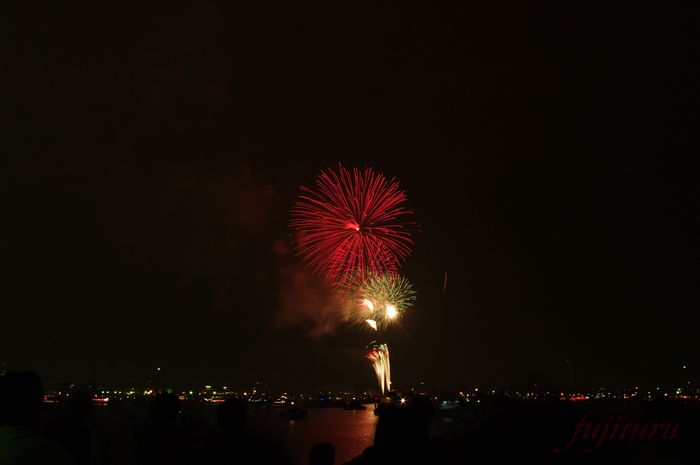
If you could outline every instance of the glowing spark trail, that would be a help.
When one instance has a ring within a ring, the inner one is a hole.
[[[364,320],[369,324],[369,326],[373,328],[375,330],[377,330],[377,324],[375,320],[369,319]]]
[[[374,347],[366,357],[372,362],[380,389],[383,394],[391,389],[391,379],[389,355],[389,350],[386,344],[374,345]]]

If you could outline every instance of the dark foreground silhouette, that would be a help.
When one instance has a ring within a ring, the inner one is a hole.
[[[646,436],[644,440],[620,440],[621,416],[590,413],[591,404],[574,405],[563,402],[530,402],[493,398],[481,404],[488,414],[479,420],[477,428],[449,441],[429,434],[435,413],[431,399],[416,395],[403,403],[386,405],[378,419],[373,444],[348,463],[352,465],[433,464],[499,464],[503,463],[574,464],[700,464],[698,410],[675,399],[663,399],[654,402],[634,404],[631,411],[627,404],[616,404],[605,408],[625,407],[637,417],[634,424],[661,425],[670,420],[677,426],[667,438]],[[0,465],[39,464],[74,465],[159,464],[290,464],[289,456],[279,443],[250,432],[247,427],[247,406],[241,401],[232,397],[218,406],[216,420],[218,431],[197,435],[197,418],[183,416],[178,398],[172,394],[162,393],[154,396],[150,404],[150,415],[136,426],[127,455],[120,460],[110,459],[96,451],[94,434],[90,426],[90,395],[77,391],[72,393],[62,412],[45,422],[42,416],[44,390],[40,379],[31,372],[11,372],[0,377]],[[334,465],[337,457],[332,443],[318,443],[308,452],[308,463],[312,465]],[[591,437],[594,431],[602,432],[605,427],[606,434],[597,446]]]
[[[325,442],[317,444],[311,449],[310,456],[309,465],[333,465],[335,461],[335,450],[332,444]]]
[[[75,391],[70,396],[64,413],[49,421],[44,429],[46,437],[61,445],[77,465],[90,465],[93,461],[92,437],[88,422],[91,409],[91,398],[88,392]]]
[[[10,372],[0,377],[0,465],[8,465],[23,464],[27,465],[42,464],[52,464],[61,465],[74,463],[66,451],[57,444],[43,437],[38,431],[42,421],[42,408],[44,392],[41,381],[35,374],[28,372]]]

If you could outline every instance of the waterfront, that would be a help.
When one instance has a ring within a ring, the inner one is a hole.
[[[364,449],[373,443],[374,433],[378,417],[374,415],[373,406],[369,404],[367,410],[345,410],[341,408],[308,408],[308,417],[300,420],[280,420],[281,408],[257,407],[248,409],[248,430],[255,435],[269,439],[283,447],[294,464],[308,464],[308,455],[312,446],[320,442],[331,442],[336,450],[336,463],[341,464],[362,453]],[[135,434],[139,427],[148,421],[148,404],[135,403],[93,407],[90,421],[94,436],[94,444],[101,463],[112,465],[128,464],[131,458],[129,451],[133,450]],[[183,406],[180,422],[196,442],[201,442],[208,438],[215,438],[219,433],[216,423],[216,406],[190,402]],[[437,436],[451,438],[469,429],[470,423],[465,423],[462,419],[436,418],[431,425],[431,433]],[[47,419],[57,415],[61,410],[59,405],[49,406]]]
[[[427,427],[431,442],[436,448],[431,450],[430,460],[449,457],[457,463],[499,457],[505,459],[525,457],[553,460],[557,463],[646,463],[659,457],[672,456],[684,460],[695,454],[700,422],[696,403],[682,399],[659,398],[650,402],[630,399],[569,401],[555,400],[531,401],[485,396],[464,407],[446,407],[443,402],[433,406],[434,417]],[[160,395],[130,401],[94,403],[87,426],[92,436],[93,463],[108,465],[143,463],[143,449],[159,444],[182,449],[183,463],[210,463],[219,445],[227,441],[217,423],[217,413],[223,405],[191,400],[172,405],[180,412],[171,424],[162,423],[154,429],[153,405],[165,399]],[[267,451],[273,451],[276,457],[287,457],[292,464],[308,464],[310,448],[323,441],[332,444],[336,452],[336,464],[346,463],[372,445],[378,420],[370,403],[365,410],[348,410],[336,407],[307,408],[307,416],[294,421],[282,419],[287,408],[248,404],[244,437],[249,449],[255,459],[265,459]],[[397,453],[411,446],[411,430],[405,430],[395,414],[402,410],[415,420],[421,409],[414,410],[412,400],[400,404],[384,425],[391,425],[398,441],[394,446],[382,445]],[[45,421],[49,423],[66,413],[71,402],[44,403],[46,410]],[[601,424],[605,431],[594,445],[582,432]],[[178,438],[173,442],[161,442],[166,438]],[[594,455],[586,449],[596,448]]]

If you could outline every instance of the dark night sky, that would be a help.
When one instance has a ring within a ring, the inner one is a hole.
[[[169,2],[160,6],[30,4],[9,8],[10,48],[3,67],[5,124],[2,241],[3,295],[0,355],[11,367],[34,369],[48,381],[127,382],[158,365],[169,383],[244,384],[259,378],[293,385],[374,386],[363,350],[371,335],[336,323],[324,289],[303,275],[297,259],[289,254],[288,211],[301,184],[310,185],[319,169],[338,164],[371,166],[401,181],[423,230],[403,271],[419,291],[417,306],[385,338],[391,347],[394,382],[401,387],[420,380],[439,386],[544,383],[566,382],[566,359],[572,359],[579,384],[676,383],[686,362],[693,380],[700,381],[697,302],[697,195],[695,174],[680,161],[691,154],[698,113],[698,16],[694,12],[589,8],[541,9],[530,6],[449,6],[343,2],[259,4]],[[444,271],[449,276],[447,293],[442,294]]]

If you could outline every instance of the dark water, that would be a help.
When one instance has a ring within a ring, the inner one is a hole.
[[[306,464],[311,447],[320,442],[330,442],[336,447],[336,463],[341,464],[360,454],[368,446],[372,444],[377,418],[371,407],[363,411],[355,411],[336,408],[309,408],[307,418],[294,421],[285,421],[280,419],[281,410],[269,408],[250,409],[248,413],[248,427],[249,431],[274,440],[284,446],[294,464]],[[94,439],[100,461],[106,465],[129,464],[134,443],[134,435],[138,425],[148,420],[148,415],[146,406],[116,406],[94,407],[90,421]],[[215,438],[219,433],[216,424],[216,408],[208,406],[194,406],[184,410],[181,420],[191,434],[194,441],[203,441],[208,438]],[[58,407],[55,412],[49,412],[49,418],[59,412]]]
[[[336,450],[336,463],[341,464],[362,453],[365,448],[372,444],[377,420],[371,405],[365,411],[344,410],[339,408],[309,408],[307,418],[294,421],[280,420],[280,410],[271,408],[251,408],[248,412],[248,430],[274,440],[284,446],[294,464],[306,464],[311,447],[320,442],[331,442]],[[139,425],[148,420],[148,409],[146,405],[123,406],[113,405],[108,407],[94,407],[91,417],[91,425],[100,462],[106,465],[128,464],[133,446],[134,434]],[[194,441],[204,443],[207,438],[215,438],[219,433],[216,424],[216,408],[211,406],[191,405],[183,409],[181,421],[191,434]],[[464,428],[464,422],[436,418],[431,425],[432,434],[449,438]]]

